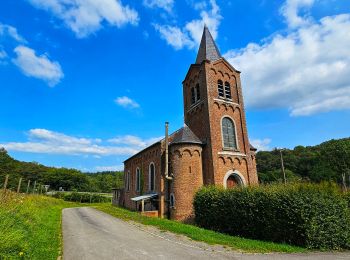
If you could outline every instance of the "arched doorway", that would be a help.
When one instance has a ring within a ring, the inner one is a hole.
[[[223,186],[228,189],[233,188],[244,186],[246,185],[245,179],[244,178],[242,174],[237,171],[232,171],[227,172],[224,178],[223,182]]]

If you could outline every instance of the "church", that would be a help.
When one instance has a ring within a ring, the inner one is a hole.
[[[238,71],[222,57],[218,48],[208,28],[205,25],[195,64],[191,64],[183,83],[184,127],[168,135],[168,123],[165,124],[165,138],[153,144],[124,161],[124,189],[114,191],[113,203],[133,210],[140,211],[142,215],[164,217],[181,221],[190,221],[193,217],[193,199],[196,191],[205,185],[215,185],[227,188],[258,184],[255,156],[256,149],[249,143],[240,76]]]

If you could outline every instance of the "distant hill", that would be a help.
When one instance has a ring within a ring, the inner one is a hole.
[[[291,180],[295,181],[300,180],[306,180],[314,182],[331,181],[342,183],[342,174],[346,174],[346,182],[349,187],[350,185],[350,138],[343,138],[345,139],[331,140],[315,146],[297,146],[292,150],[286,149],[282,151],[287,176],[287,180]],[[257,168],[260,182],[265,183],[280,181],[282,181],[281,165],[280,160],[280,152],[276,149],[272,151],[262,151],[258,152],[256,157],[257,163]]]
[[[48,167],[35,162],[24,162],[13,159],[4,148],[0,148],[0,188],[2,187],[6,174],[10,175],[8,188],[16,189],[19,178],[23,178],[22,190],[26,189],[27,182],[29,179],[33,185],[35,180],[39,184],[50,185],[50,189],[57,190],[62,187],[66,190],[88,191],[103,192],[110,192],[112,188],[123,186],[123,172],[111,172],[89,173],[82,173],[81,171],[74,169]]]

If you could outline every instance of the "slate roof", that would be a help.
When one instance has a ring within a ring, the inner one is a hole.
[[[191,144],[202,144],[202,143],[199,138],[195,135],[187,125],[185,125],[185,126],[174,133],[173,136],[172,140],[170,144],[170,145],[175,144],[180,144],[184,143]]]
[[[213,61],[217,60],[221,58],[221,55],[219,50],[207,26],[205,26],[203,32],[202,38],[201,41],[196,60],[196,64],[200,64],[201,63],[205,60]]]

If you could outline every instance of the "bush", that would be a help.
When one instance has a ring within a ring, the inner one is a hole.
[[[317,249],[332,249],[349,248],[350,228],[350,214],[347,202],[334,184],[291,184],[289,185],[275,185],[226,190],[214,187],[206,187],[197,192],[194,200],[195,216],[196,223],[203,227],[224,233],[262,240],[285,243]]]
[[[109,202],[112,200],[109,198],[98,194],[90,193],[84,193],[73,192],[69,193],[65,193],[63,197],[64,200],[67,201],[71,201],[85,203],[98,203]]]

